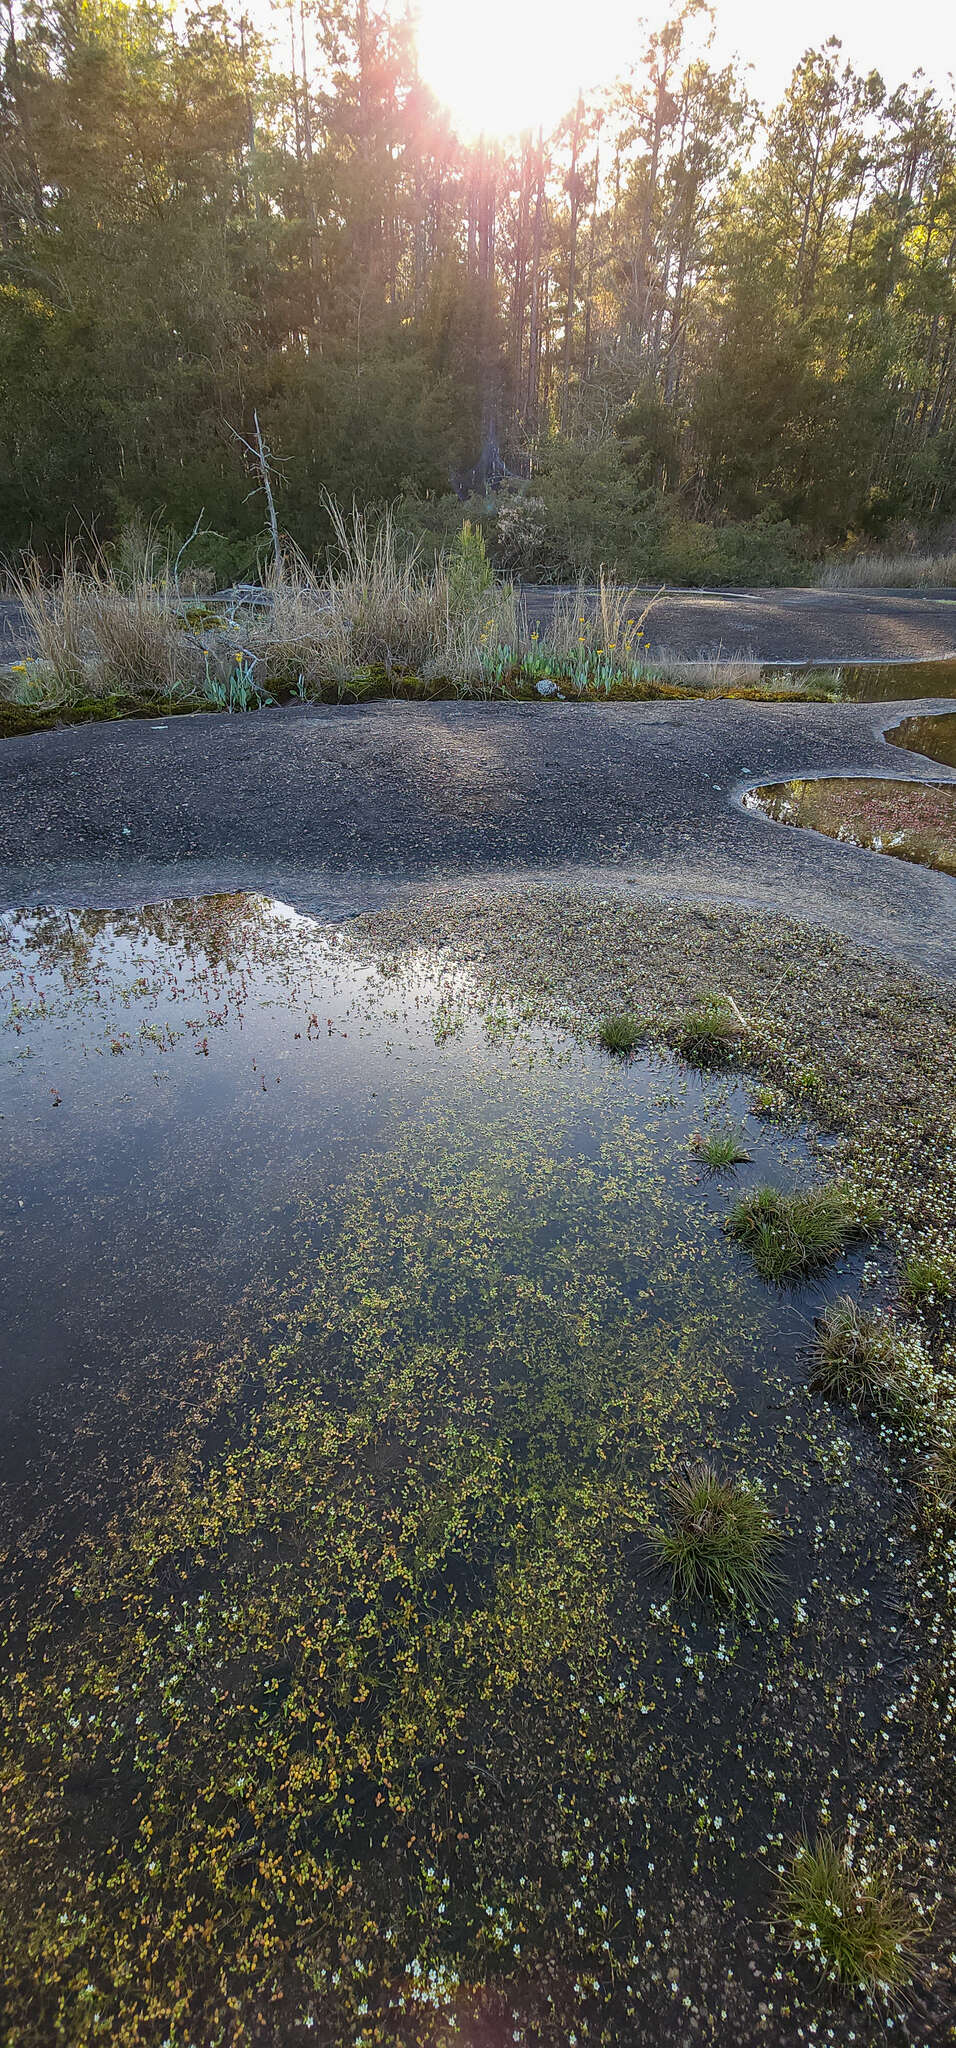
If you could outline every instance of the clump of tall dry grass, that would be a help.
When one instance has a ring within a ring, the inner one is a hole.
[[[746,653],[724,656],[718,654],[689,658],[661,650],[656,664],[665,680],[679,683],[692,690],[705,692],[760,688],[764,679],[764,665],[756,656]],[[786,687],[788,678],[784,677],[767,688]]]
[[[185,622],[177,592],[168,575],[154,580],[146,563],[120,583],[102,553],[83,565],[69,549],[58,577],[50,582],[37,562],[31,559],[13,582],[13,593],[23,609],[37,655],[31,666],[34,699],[45,692],[47,702],[64,703],[110,694],[144,698],[168,698],[182,690],[200,690],[208,670],[204,647]]]
[[[936,552],[926,551],[898,552],[876,551],[829,563],[823,568],[819,580],[821,587],[832,589],[878,588],[956,588],[956,549]]]
[[[200,687],[205,672],[204,651],[197,637],[184,627],[175,595],[168,583],[152,584],[143,575],[120,588],[98,563],[86,583],[85,595],[97,670],[114,692],[133,696],[170,697],[179,690]]]
[[[334,565],[321,575],[294,544],[286,541],[264,572],[261,593],[253,602],[240,594],[199,602],[181,595],[177,560],[160,548],[151,532],[84,561],[68,550],[58,577],[49,581],[36,561],[27,564],[14,585],[36,648],[36,658],[9,668],[0,687],[6,696],[43,709],[108,695],[145,703],[182,699],[223,709],[250,708],[278,693],[320,698],[419,684],[473,696],[527,693],[548,677],[559,695],[652,694],[661,687],[715,695],[743,688],[778,692],[796,678],[762,678],[761,665],[747,655],[690,660],[650,651],[646,622],[656,600],[610,582],[602,573],[598,589],[558,597],[545,633],[533,628],[514,586],[493,583],[482,543],[466,525],[449,558],[428,566],[400,541],[390,511],[374,519],[354,507],[348,518],[328,499],[335,541]]]
[[[489,645],[517,642],[516,598],[510,586],[472,587],[443,562],[426,570],[416,553],[400,546],[390,511],[374,523],[355,507],[348,519],[329,501],[339,558],[326,578],[321,578],[299,550],[289,543],[264,576],[265,606],[247,632],[248,643],[270,676],[301,680],[302,687],[348,684],[369,674],[391,679],[414,675],[425,681],[443,680],[461,687],[478,682]]]
[[[646,621],[655,601],[637,590],[612,583],[602,569],[596,595],[580,585],[574,594],[556,600],[547,632],[547,650],[559,664],[573,671],[604,659],[624,673],[647,664]]]
[[[36,672],[31,681],[50,703],[68,702],[83,694],[93,656],[84,580],[79,574],[73,554],[68,554],[61,577],[51,585],[44,576],[39,562],[30,558],[23,570],[11,579],[11,595],[21,605],[37,655],[31,666]]]
[[[312,691],[411,676],[467,687],[480,684],[486,652],[491,645],[517,643],[516,604],[512,588],[472,583],[457,562],[430,570],[399,544],[390,512],[374,523],[356,508],[348,520],[330,504],[339,557],[328,576],[321,576],[291,542],[265,572],[261,604],[252,609],[227,603],[191,606],[181,598],[172,564],[143,555],[120,579],[103,552],[82,564],[71,549],[56,580],[49,581],[34,560],[14,582],[37,653],[30,665],[30,701],[60,703],[111,693],[147,699],[184,693],[218,703],[236,671],[258,692],[277,684]]]

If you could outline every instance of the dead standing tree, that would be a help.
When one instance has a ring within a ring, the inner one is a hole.
[[[266,500],[275,567],[278,573],[281,568],[282,553],[272,483],[273,476],[281,481],[281,473],[274,467],[272,452],[264,441],[256,409],[253,415],[255,440],[250,443],[237,429],[230,427],[230,432],[253,461],[259,480],[247,497],[251,497],[261,490]]]

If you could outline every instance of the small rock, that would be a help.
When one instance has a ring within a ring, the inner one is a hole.
[[[544,698],[561,697],[561,693],[555,681],[551,678],[540,678],[535,685],[537,696]]]

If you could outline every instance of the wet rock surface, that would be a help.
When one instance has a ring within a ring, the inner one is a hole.
[[[942,715],[919,716],[902,720],[900,724],[889,729],[886,736],[890,743],[942,763],[949,768],[956,769],[956,713],[949,712]]]
[[[748,792],[744,800],[746,807],[757,809],[781,824],[813,830],[845,842],[924,865],[952,876],[956,875],[956,788],[950,785],[938,786],[877,778],[822,778],[801,779]]]

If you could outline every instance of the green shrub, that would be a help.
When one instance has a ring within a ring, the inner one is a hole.
[[[494,573],[488,558],[484,535],[480,527],[465,519],[448,556],[447,572],[450,603],[457,612],[464,612],[476,605],[482,596],[494,583]]]
[[[533,478],[525,485],[507,484],[498,496],[491,543],[494,562],[503,574],[533,583],[596,582],[602,565],[616,579],[626,583],[653,580],[660,528],[660,500],[655,492],[642,489],[629,474],[618,443],[611,439],[557,437],[541,444],[536,452]]]
[[[775,585],[805,582],[807,577],[806,543],[788,522],[766,522],[759,520],[741,524],[709,525],[688,521],[676,513],[661,539],[653,568],[662,581],[679,585],[719,587],[724,586]]]
[[[454,492],[423,494],[407,491],[394,500],[392,511],[396,537],[407,553],[417,552],[430,567],[453,551],[459,538],[464,520],[474,529],[480,529],[485,539],[493,523],[484,500],[472,496],[463,504]]]

